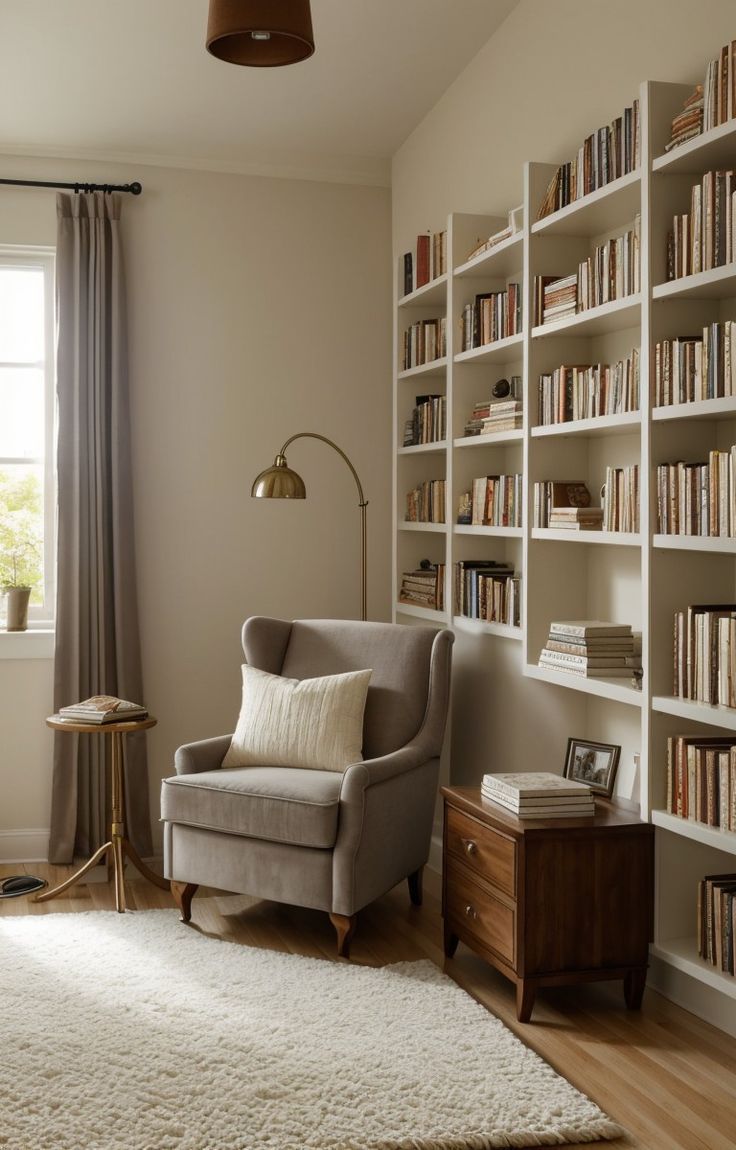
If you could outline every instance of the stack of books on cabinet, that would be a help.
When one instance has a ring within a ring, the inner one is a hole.
[[[484,774],[481,785],[482,796],[519,818],[529,819],[591,818],[596,813],[593,793],[586,784],[546,772]]]

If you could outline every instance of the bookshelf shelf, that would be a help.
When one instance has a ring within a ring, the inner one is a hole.
[[[656,534],[653,538],[653,548],[668,550],[676,550],[736,555],[736,538],[729,537],[682,536],[678,535]]]
[[[446,450],[446,441],[438,441],[438,442],[414,445],[397,448],[397,454],[402,455],[415,455],[439,453],[444,453]]]
[[[627,704],[638,708],[642,708],[642,692],[628,685],[628,679],[587,678],[564,672],[560,672],[533,664],[526,664],[523,672],[525,676],[603,699]]]
[[[663,810],[652,810],[651,815],[652,821],[655,825],[688,839],[695,841],[722,851],[736,855],[736,833],[721,830],[696,821],[681,818]]]
[[[577,334],[588,336],[600,335],[639,325],[641,321],[641,293],[636,293],[586,310],[556,322],[535,326],[531,333],[533,340],[566,336]]]
[[[532,233],[536,235],[558,235],[588,237],[599,235],[615,226],[630,221],[641,208],[641,171],[637,169],[604,186],[533,224]]]
[[[457,278],[476,278],[495,277],[502,278],[521,269],[523,260],[523,246],[524,232],[521,230],[492,248],[461,264],[454,269],[453,275]]]
[[[531,532],[532,539],[558,542],[621,546],[641,548],[641,536],[637,533],[614,532],[598,530],[577,531],[552,528],[533,528]]]
[[[524,530],[520,527],[503,527],[480,525],[454,524],[452,530],[454,535],[492,536],[512,538],[521,538]]]
[[[521,358],[523,347],[523,332],[491,343],[456,354],[454,360],[456,364],[487,362],[505,363],[516,358]]]
[[[687,298],[716,299],[736,294],[736,263],[730,263],[720,267],[654,285],[652,294],[655,301]]]
[[[475,447],[516,443],[521,443],[523,439],[523,430],[510,430],[507,431],[475,436],[466,436],[455,438],[453,442],[454,448],[462,450]]]
[[[445,273],[398,300],[398,308],[424,307],[435,304],[444,304],[446,299],[448,277]]]
[[[523,638],[523,632],[521,627],[468,618],[469,617],[454,615],[452,621],[454,628],[472,634],[488,634],[521,642]]]
[[[650,953],[701,982],[717,990],[733,999],[736,999],[736,978],[723,973],[700,957],[697,952],[697,944],[694,937],[684,937],[655,943],[650,949]]]
[[[653,421],[664,423],[682,419],[705,420],[719,420],[736,419],[736,397],[725,397],[687,403],[657,407],[652,410],[651,416]]]
[[[655,696],[652,700],[652,710],[656,712],[670,715],[730,731],[736,731],[736,709],[718,705],[704,703],[672,696]]]
[[[409,532],[440,533],[444,534],[446,531],[446,524],[442,523],[406,521],[401,521],[397,526],[399,531]]]
[[[531,438],[563,437],[568,436],[584,436],[589,438],[623,434],[637,433],[641,423],[641,414],[638,410],[614,415],[602,416],[556,424],[535,426],[530,429]]]
[[[732,119],[682,144],[670,152],[657,156],[653,161],[652,167],[654,172],[666,174],[677,173],[697,174],[709,168],[728,168],[733,166],[736,147],[736,120]]]
[[[398,377],[399,380],[412,380],[421,377],[441,376],[445,374],[447,366],[447,357],[443,357],[424,364],[399,372]]]
[[[429,622],[446,623],[447,617],[445,612],[397,601],[395,605],[395,613],[425,620]]]

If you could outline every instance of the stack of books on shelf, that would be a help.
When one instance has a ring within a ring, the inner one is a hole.
[[[736,604],[716,604],[712,605],[689,605],[685,611],[674,612],[674,694],[678,697],[706,703],[732,707],[736,706]]]
[[[471,498],[471,524],[477,526],[520,527],[522,512],[522,474],[484,476],[474,479]]]
[[[722,323],[714,322],[702,328],[702,336],[682,336],[658,342],[655,347],[655,405],[661,406],[735,396],[736,392],[736,321],[728,320]]]
[[[403,447],[439,442],[443,441],[446,437],[446,399],[444,395],[435,394],[416,396],[416,405],[413,410],[411,418],[406,421],[404,426]]]
[[[630,465],[621,468],[610,467],[606,468],[602,500],[603,506],[603,529],[607,531],[627,533],[638,532],[640,524],[639,513],[639,465]]]
[[[474,404],[470,417],[464,426],[464,436],[476,436],[499,430],[509,430],[521,428],[523,422],[521,401],[522,387],[522,377],[512,375],[509,380],[501,379],[494,386],[494,392],[498,391],[501,397],[482,400]],[[496,426],[484,428],[484,423],[487,419],[495,424],[508,420],[509,426],[500,427]],[[503,406],[519,403],[518,409]]]
[[[502,431],[517,430],[523,427],[523,408],[521,400],[514,399],[494,401],[490,404],[488,416],[483,418],[481,434],[491,434]]]
[[[98,695],[71,705],[61,707],[56,717],[66,721],[79,723],[104,724],[143,719],[148,717],[148,711],[144,706],[108,695]]]
[[[425,480],[415,488],[407,493],[407,505],[405,521],[410,522],[436,523],[440,524],[445,522],[446,480]]]
[[[667,237],[667,279],[671,280],[719,267],[733,262],[736,256],[734,221],[736,217],[736,173],[731,170],[705,172],[700,183],[692,187],[689,213],[674,215],[672,228]]]
[[[444,230],[437,233],[423,233],[417,237],[416,256],[411,252],[405,253],[401,258],[400,266],[403,279],[403,294],[407,295],[447,272],[447,234]]]
[[[444,609],[444,593],[445,565],[441,563],[425,565],[416,570],[403,573],[399,594],[399,601],[403,603],[440,611]]]
[[[550,625],[547,643],[540,655],[539,666],[587,678],[630,677],[641,668],[641,636],[633,633],[630,625],[596,620],[553,621]]]
[[[554,512],[568,509],[574,512],[594,512],[600,523],[603,511],[591,507],[591,496],[585,481],[541,481],[534,484],[533,526],[544,528],[564,525],[559,522],[553,523],[552,519]],[[572,515],[569,520],[580,521],[580,517]]]
[[[520,231],[523,226],[524,209],[523,205],[509,211],[507,225],[495,232],[485,240],[479,240],[467,255],[466,263],[484,254]]]
[[[665,145],[665,152],[668,152],[703,132],[704,110],[704,84],[697,84],[685,100],[681,111],[676,114],[672,121],[670,141]]]
[[[590,506],[586,507],[567,507],[551,508],[548,525],[550,529],[557,529],[579,531],[601,530],[603,522],[604,510],[599,507]]]
[[[577,314],[577,293],[578,277],[576,272],[563,277],[551,276],[535,276],[535,291],[534,295],[535,307],[534,326],[558,321]]]
[[[634,100],[632,106],[625,108],[623,115],[617,118],[609,125],[600,128],[585,139],[578,152],[576,159],[560,166],[551,180],[536,218],[541,219],[637,168],[640,161],[640,121],[638,100]]]
[[[484,774],[481,786],[481,795],[519,818],[540,819],[591,817],[595,815],[595,802],[593,793],[587,785],[547,772]]]
[[[506,291],[481,293],[476,295],[474,303],[469,303],[464,306],[461,319],[461,351],[466,351],[489,344],[521,332],[521,304],[522,294],[520,285],[516,283],[509,283]]]
[[[442,318],[423,320],[412,325],[403,332],[401,370],[407,370],[446,356],[446,318]]]
[[[734,946],[734,920],[736,916],[736,873],[705,876],[700,882],[698,889],[698,954],[722,972],[732,976],[736,974],[736,950]]]
[[[723,736],[710,737],[698,736],[670,736],[667,740],[667,785],[666,808],[668,812],[681,818],[698,822],[727,831],[736,831],[736,737]]]
[[[657,468],[657,495],[658,531],[663,534],[731,538],[736,535],[736,444],[727,449],[710,451],[706,462],[660,464]]]
[[[538,424],[543,426],[639,410],[639,348],[634,348],[628,357],[613,364],[596,364],[562,365],[550,373],[540,374],[538,384]]]
[[[514,626],[519,626],[520,606],[520,579],[515,574],[513,566],[499,560],[459,560],[455,565],[454,589],[455,593],[455,615]]]

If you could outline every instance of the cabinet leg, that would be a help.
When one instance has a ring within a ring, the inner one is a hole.
[[[453,933],[446,920],[443,927],[443,935],[444,953],[447,958],[452,958],[454,955],[458,946],[459,938],[457,934]]]
[[[535,983],[531,980],[520,979],[517,983],[516,988],[516,1007],[517,1019],[521,1022],[527,1022],[530,1020],[534,1004],[536,988]]]
[[[628,971],[624,978],[624,995],[627,1008],[631,1010],[639,1010],[641,1007],[646,982],[647,972],[646,968],[639,968]]]

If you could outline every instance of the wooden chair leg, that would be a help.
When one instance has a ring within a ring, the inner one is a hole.
[[[191,919],[191,904],[193,896],[198,888],[198,884],[193,884],[174,881],[172,880],[170,884],[171,893],[178,908],[179,908],[181,921],[187,924]]]
[[[423,873],[424,867],[420,867],[418,870],[410,874],[407,879],[411,903],[415,906],[421,906],[423,899]]]
[[[349,954],[350,942],[354,933],[357,923],[357,915],[347,916],[333,913],[329,913],[329,918],[337,933],[337,952],[339,956],[349,958]]]

